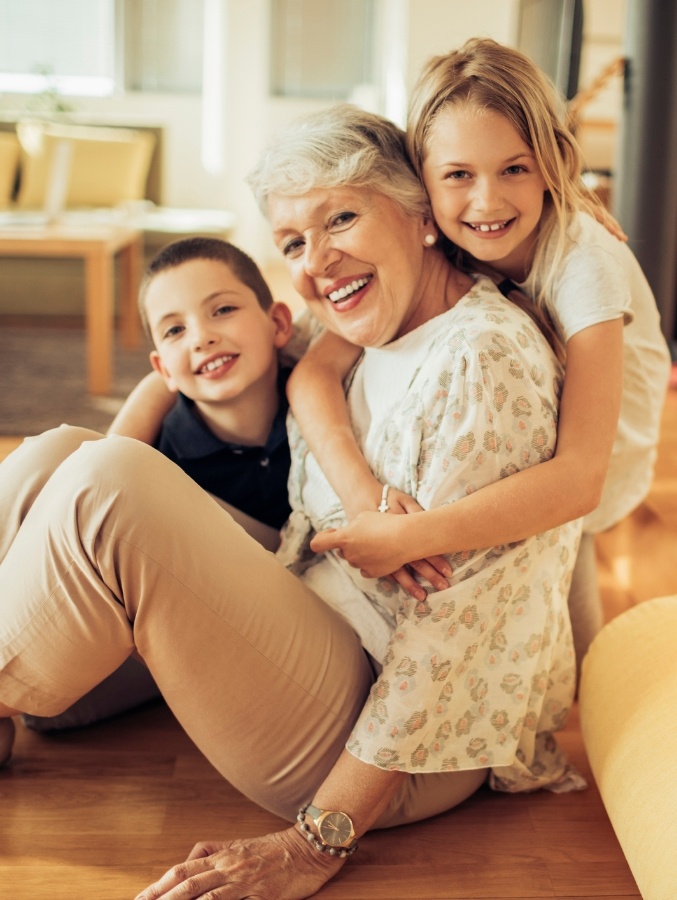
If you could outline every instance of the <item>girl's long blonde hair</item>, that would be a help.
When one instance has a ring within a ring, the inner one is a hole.
[[[407,124],[407,148],[418,175],[422,180],[422,166],[427,154],[430,130],[441,110],[451,105],[468,105],[494,111],[505,117],[532,151],[546,183],[547,191],[528,282],[535,304],[542,310],[567,247],[567,230],[574,213],[582,211],[594,212],[602,206],[581,180],[582,158],[578,144],[566,123],[566,103],[545,74],[522,53],[490,39],[475,38],[467,41],[460,49],[431,59],[424,69],[412,93]],[[452,245],[452,256],[459,267],[476,270],[483,265],[468,254]],[[555,233],[554,252],[545,252]]]

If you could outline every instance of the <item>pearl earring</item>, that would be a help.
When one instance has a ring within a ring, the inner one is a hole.
[[[435,244],[437,239],[435,235],[433,234],[426,234],[424,238],[424,242],[427,246],[431,246]]]

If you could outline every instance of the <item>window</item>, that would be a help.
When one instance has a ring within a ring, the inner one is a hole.
[[[203,33],[204,5],[200,0],[124,0],[124,80],[126,90],[135,91],[182,93],[199,92],[202,86]]]
[[[112,93],[114,86],[114,0],[37,0],[0,0],[0,91],[30,93],[47,92],[82,95],[104,95]]]
[[[272,0],[272,24],[271,41],[272,78],[271,93],[279,96],[345,100],[359,86],[374,83],[373,61],[374,4],[372,0],[297,0]]]
[[[200,92],[202,80],[203,0],[52,0],[0,0],[0,92],[36,93],[55,103],[61,94],[76,96],[107,96],[116,90],[171,92]]]

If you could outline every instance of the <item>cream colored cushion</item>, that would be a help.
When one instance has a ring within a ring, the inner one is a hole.
[[[19,162],[20,145],[16,135],[12,132],[0,132],[0,209],[4,209],[12,205],[13,193]]]
[[[646,601],[610,621],[595,638],[583,663],[579,696],[582,734],[591,767],[609,817],[644,900],[673,900],[677,895],[677,595]]]
[[[147,177],[155,141],[153,133],[129,129],[92,127],[54,124],[34,121],[26,121],[18,124],[17,131],[21,145],[21,180],[17,205],[21,208],[43,208],[57,146],[65,141],[72,146],[69,180],[65,203],[65,207],[106,207],[144,198]]]

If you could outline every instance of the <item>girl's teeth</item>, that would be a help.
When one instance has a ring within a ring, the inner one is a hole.
[[[475,225],[471,226],[476,230],[483,232],[492,232],[497,231],[505,227],[505,226],[508,223],[504,222],[490,225],[486,224]]]

